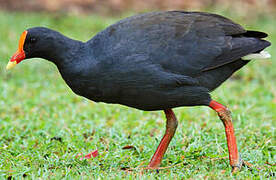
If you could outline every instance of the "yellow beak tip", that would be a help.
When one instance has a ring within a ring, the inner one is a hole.
[[[16,61],[12,61],[11,63],[11,61],[7,64],[6,69],[7,70],[9,70],[13,68],[14,66],[15,68],[16,63],[17,65]]]

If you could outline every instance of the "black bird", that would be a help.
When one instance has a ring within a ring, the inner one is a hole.
[[[271,44],[262,38],[268,37],[266,33],[246,30],[241,26],[226,18],[215,14],[200,12],[168,11],[141,14],[124,19],[110,26],[86,42],[77,41],[69,38],[53,30],[42,27],[35,27],[24,31],[20,38],[18,50],[7,65],[8,70],[24,59],[39,57],[53,62],[57,67],[62,77],[68,85],[76,94],[97,102],[113,103],[120,104],[146,111],[164,110],[167,119],[166,132],[150,162],[148,168],[154,169],[159,167],[164,154],[177,128],[177,120],[171,108],[183,106],[209,106],[217,112],[225,127],[230,163],[233,171],[237,171],[244,163],[239,156],[230,111],[223,105],[211,99],[210,92],[219,86],[236,71],[245,65],[253,58],[257,57],[268,58],[269,54],[263,50]]]

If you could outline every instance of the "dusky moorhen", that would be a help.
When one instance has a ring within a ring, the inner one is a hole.
[[[253,58],[267,58],[271,56],[263,50],[271,44],[262,38],[268,37],[266,33],[246,30],[241,26],[226,18],[215,14],[200,12],[168,11],[164,12],[155,12],[136,15],[122,20],[110,26],[86,42],[77,41],[69,38],[53,30],[42,27],[34,27],[23,32],[19,42],[19,47],[7,66],[8,70],[23,60],[37,57],[51,61],[56,65],[62,77],[71,89],[77,94],[96,102],[115,103],[147,111],[164,110],[167,120],[166,131],[159,145],[148,166],[152,169],[159,167],[164,154],[174,134],[178,124],[172,108],[183,106],[208,106],[217,112],[224,125],[228,147],[230,163],[233,171],[237,171],[244,163],[239,156],[230,111],[223,105],[211,99],[210,92],[219,86],[236,71],[245,65]]]

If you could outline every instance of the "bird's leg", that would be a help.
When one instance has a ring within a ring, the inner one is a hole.
[[[166,123],[166,131],[160,143],[151,160],[148,166],[148,168],[153,169],[158,168],[160,165],[163,157],[167,149],[169,144],[175,133],[178,123],[174,113],[171,108],[166,110],[164,110],[164,111],[166,115],[167,122]]]
[[[241,168],[242,164],[242,160],[240,159],[237,146],[236,139],[234,132],[234,129],[232,121],[230,109],[229,111],[228,108],[217,102],[213,100],[212,100],[208,106],[215,110],[223,123],[224,124],[227,142],[228,147],[230,164],[232,168],[232,172],[236,172],[237,170]]]

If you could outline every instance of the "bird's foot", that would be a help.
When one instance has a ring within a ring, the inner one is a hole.
[[[239,159],[235,161],[236,162],[232,164],[230,163],[232,167],[232,173],[236,173],[237,172],[242,168],[243,164],[243,161],[240,157]]]
[[[253,169],[253,165],[252,164],[248,162],[243,160],[240,158],[240,160],[238,164],[236,165],[232,165],[232,172],[233,174],[239,172],[242,167],[243,166],[249,168],[251,171]]]

